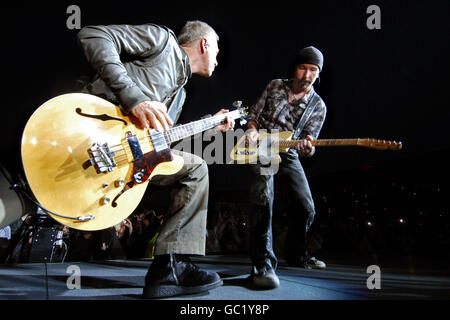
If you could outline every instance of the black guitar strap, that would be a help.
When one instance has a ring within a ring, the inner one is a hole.
[[[292,139],[295,140],[299,137],[307,121],[308,121],[312,114],[319,99],[319,97],[315,91],[313,95],[308,103],[300,119],[296,129],[295,130]]]

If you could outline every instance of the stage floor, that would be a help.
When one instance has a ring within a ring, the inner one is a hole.
[[[367,289],[367,279],[372,275],[367,273],[367,266],[329,264],[325,270],[311,270],[289,267],[281,262],[277,272],[281,283],[279,288],[272,290],[260,290],[253,287],[247,280],[251,269],[249,260],[243,257],[215,255],[191,259],[202,268],[218,272],[223,279],[225,285],[206,293],[168,298],[163,300],[334,300],[405,300],[418,299],[423,300],[446,299],[450,298],[450,276],[437,274],[412,274],[400,269],[381,267],[380,289]],[[142,287],[147,269],[152,259],[134,261],[126,260],[113,260],[88,263],[37,263],[6,265],[0,265],[0,300],[9,300],[141,300]],[[79,283],[74,277],[79,274]]]

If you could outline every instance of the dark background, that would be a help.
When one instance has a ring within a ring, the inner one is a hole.
[[[340,190],[349,184],[354,190],[364,190],[376,182],[376,189],[392,195],[384,186],[404,185],[412,192],[423,187],[433,195],[439,189],[439,212],[448,216],[449,212],[443,193],[448,191],[448,128],[450,117],[448,97],[449,48],[448,1],[260,1],[182,2],[162,1],[86,2],[67,2],[8,5],[3,11],[1,40],[3,64],[1,163],[13,173],[21,172],[20,139],[26,122],[36,108],[54,96],[73,91],[76,79],[89,71],[75,40],[77,30],[66,29],[67,7],[76,3],[81,9],[81,24],[140,24],[149,22],[165,25],[177,33],[187,20],[201,19],[207,22],[220,34],[218,67],[210,80],[194,76],[186,87],[188,95],[180,122],[184,123],[228,107],[236,100],[241,100],[247,105],[253,104],[270,79],[289,77],[292,58],[301,47],[314,45],[324,53],[325,61],[320,83],[314,87],[327,104],[328,114],[319,138],[374,138],[403,141],[402,151],[380,151],[362,148],[318,148],[315,157],[304,161],[315,195],[334,185]],[[245,201],[246,182],[244,167],[235,165],[210,165],[211,198]],[[369,30],[366,26],[367,6],[377,4],[381,10],[381,30]],[[411,203],[407,196],[401,200],[403,204]]]

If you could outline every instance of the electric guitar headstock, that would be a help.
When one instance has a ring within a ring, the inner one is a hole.
[[[361,146],[372,148],[380,150],[387,150],[385,149],[394,150],[398,150],[402,149],[402,142],[399,142],[386,140],[367,138],[363,138],[365,139],[358,139],[357,144]]]

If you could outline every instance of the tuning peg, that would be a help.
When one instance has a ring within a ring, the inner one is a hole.
[[[241,101],[237,100],[239,101],[234,101],[232,105],[234,108],[240,108],[242,105],[242,101]]]
[[[101,205],[105,205],[109,203],[111,200],[111,198],[107,195],[103,197],[100,201]]]

